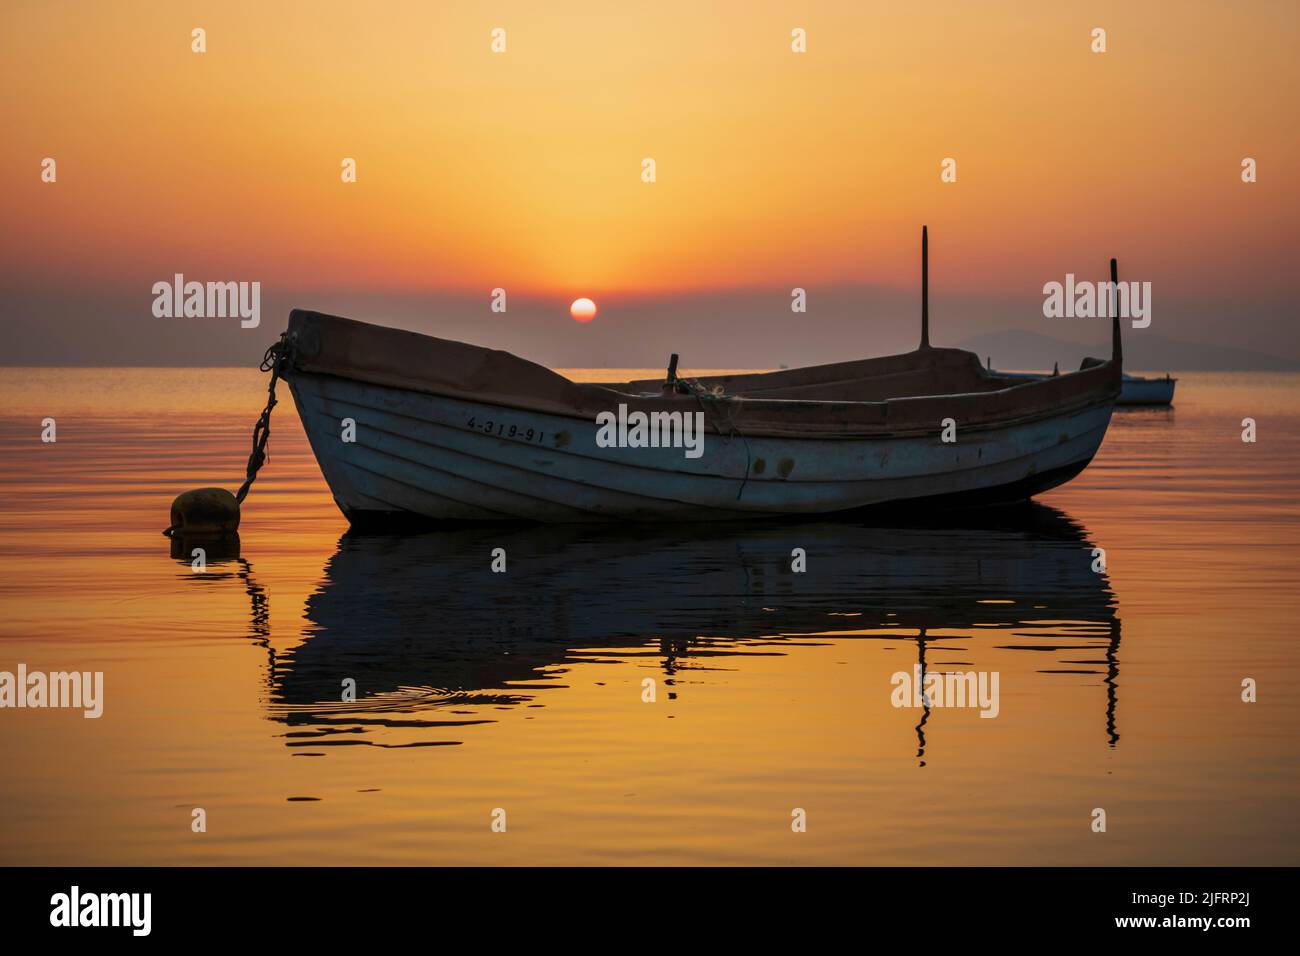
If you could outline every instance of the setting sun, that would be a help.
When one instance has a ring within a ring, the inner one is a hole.
[[[573,319],[580,322],[589,322],[597,315],[597,308],[592,299],[583,297],[576,300],[571,304],[570,313]]]

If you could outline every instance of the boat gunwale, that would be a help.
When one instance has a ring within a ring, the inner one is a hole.
[[[282,374],[321,374],[391,388],[589,422],[623,405],[640,413],[703,411],[707,429],[716,433],[794,439],[809,437],[861,440],[935,434],[951,419],[966,430],[1008,427],[1038,422],[1095,405],[1114,405],[1121,392],[1122,364],[1117,354],[1108,359],[1086,359],[1079,370],[1038,380],[1015,381],[987,390],[969,391],[970,373],[992,380],[974,353],[959,349],[925,347],[901,354],[767,373],[783,380],[802,376],[808,389],[831,387],[815,380],[829,369],[838,377],[853,367],[880,373],[859,380],[899,378],[898,387],[925,390],[869,400],[845,398],[763,397],[670,388],[641,393],[623,392],[605,383],[578,383],[553,370],[509,352],[297,308],[291,312],[287,334],[294,355]],[[944,382],[963,390],[943,392]]]
[[[402,391],[408,391],[456,401],[474,403],[522,412],[547,415],[585,423],[593,421],[590,417],[551,409],[437,390],[414,382],[399,384],[379,378],[300,364],[282,374],[292,383],[296,372]],[[724,396],[719,401],[739,403],[758,410],[776,410],[783,407],[824,408],[881,406],[888,408],[891,403],[998,395],[1016,389],[1040,386],[1044,383],[1027,381],[1003,389],[986,392],[910,396],[867,402],[789,399],[752,399],[741,396]],[[956,420],[964,432],[993,430],[1023,426],[1116,403],[1117,389],[1102,395],[1086,395],[1073,402],[1045,408],[1030,415],[963,422]],[[845,433],[841,431],[809,432],[802,435],[773,434],[761,430],[744,432],[747,437],[789,440],[871,441],[900,438],[913,438],[941,432],[943,427],[940,423],[935,425]],[[608,391],[614,396],[655,401],[659,396],[630,395],[595,385],[587,386]],[[704,423],[715,434],[726,434],[706,414]],[[1096,367],[1049,378],[1060,379],[1101,368]]]

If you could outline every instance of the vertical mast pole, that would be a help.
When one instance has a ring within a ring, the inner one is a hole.
[[[922,325],[920,349],[930,349],[929,336],[928,293],[928,229],[923,224],[922,239]]]

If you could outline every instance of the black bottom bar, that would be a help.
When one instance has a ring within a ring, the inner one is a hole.
[[[1185,943],[1198,938],[1230,945],[1263,928],[1276,936],[1291,919],[1287,899],[1296,874],[1290,869],[1193,868],[1073,869],[1024,868],[658,869],[89,868],[0,870],[0,911],[7,941],[32,935],[76,937],[79,943],[134,941],[133,925],[143,928],[143,895],[136,910],[121,895],[104,906],[102,894],[148,894],[148,938],[171,942],[278,941],[334,947],[348,939],[377,944],[386,939],[453,943],[467,934],[496,949],[527,937],[538,946],[576,939],[670,944],[684,932],[697,941],[716,938],[735,948],[750,939],[771,946],[773,933],[798,933],[802,939],[909,940],[928,949],[938,942],[979,947],[1015,941],[1060,943],[1099,935]],[[80,907],[77,921],[117,913],[119,926],[52,926],[52,919],[69,922],[74,885]]]

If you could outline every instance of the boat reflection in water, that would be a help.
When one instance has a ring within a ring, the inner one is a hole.
[[[929,526],[912,521],[894,526],[818,521],[618,529],[589,526],[480,527],[410,536],[344,536],[305,608],[307,637],[295,647],[271,655],[269,703],[272,718],[300,727],[456,727],[488,722],[477,708],[534,705],[540,682],[556,681],[564,665],[591,659],[603,649],[657,654],[669,690],[680,667],[731,655],[799,653],[798,637],[853,632],[868,640],[914,641],[923,674],[933,631],[973,628],[1003,648],[1064,653],[1057,673],[1097,674],[1105,688],[1105,738],[1114,747],[1120,624],[1107,578],[1093,571],[1093,546],[1077,523],[1052,507],[1028,503]],[[254,598],[254,641],[267,648],[265,599],[242,562],[239,575]],[[929,705],[918,711],[918,756],[923,762]],[[790,570],[795,547],[808,555],[805,573]],[[491,571],[494,548],[505,549],[506,573]],[[356,700],[340,700],[343,680],[355,680]],[[1095,660],[1079,661],[1080,648],[1096,648]]]

